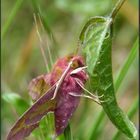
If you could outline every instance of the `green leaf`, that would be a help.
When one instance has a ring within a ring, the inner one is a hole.
[[[29,104],[24,100],[17,94],[13,93],[6,93],[2,94],[2,99],[6,102],[13,106],[14,106],[14,107],[16,110],[18,114],[18,115],[22,115],[29,107]]]
[[[120,70],[118,75],[115,81],[115,85],[114,83],[116,93],[119,93],[117,92],[123,81],[130,67],[137,55],[136,51],[137,53],[138,51],[138,38],[137,38],[129,54],[127,59],[126,60],[126,61]],[[105,115],[103,111],[103,109],[99,114],[99,116],[93,125],[91,133],[89,137],[90,137],[90,140],[91,140],[96,137],[97,131],[99,131],[98,129],[100,128],[98,127],[103,128]],[[100,131],[101,133],[101,130]]]
[[[100,100],[104,102],[100,103],[102,104],[104,110],[112,122],[119,130],[125,134],[130,138],[135,138],[137,135],[137,131],[134,125],[133,124],[123,112],[119,107],[116,100],[114,87],[112,73],[111,49],[112,41],[109,28],[110,30],[111,21],[113,21],[109,18],[106,18],[98,17],[98,21],[95,16],[94,20],[89,20],[83,29],[82,32],[80,36],[80,40],[82,41],[83,49],[83,53],[84,53],[86,57],[86,61],[88,68],[87,67],[89,74],[90,78],[92,87],[92,90],[98,94],[99,96],[104,95]]]
[[[99,17],[94,17],[90,19],[85,25],[80,35],[80,39],[83,49],[83,51],[86,55],[86,62],[88,66],[88,72],[91,74],[89,75],[93,75],[93,71],[99,57],[100,52],[102,45],[104,39],[112,22],[111,18],[107,17],[109,18]]]
[[[131,119],[137,111],[138,109],[138,99],[137,97],[134,101],[134,102],[131,108],[129,109],[128,114],[129,118]],[[120,130],[119,132],[118,130],[114,135],[112,139],[113,140],[118,140],[121,134]]]

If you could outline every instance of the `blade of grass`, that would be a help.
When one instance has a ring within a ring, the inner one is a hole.
[[[59,46],[56,40],[56,38],[55,38],[50,26],[48,23],[48,22],[45,16],[46,13],[44,14],[41,9],[40,6],[40,5],[39,1],[35,0],[31,0],[31,1],[34,11],[35,14],[40,16],[41,21],[46,32],[49,36],[50,40],[51,38],[53,49],[55,49],[54,53],[55,51],[55,55],[53,55],[57,57],[55,59],[59,58],[58,57],[58,52]]]
[[[128,56],[128,58],[124,64],[123,68],[121,69],[118,75],[116,80],[115,81],[115,90],[117,91],[119,88],[123,80],[126,75],[127,72],[131,65],[133,61],[136,57],[138,52],[138,38],[137,38]]]
[[[18,11],[22,4],[23,0],[17,0],[13,8],[10,13],[9,17],[7,19],[3,27],[1,34],[1,39],[3,39],[3,38],[8,30],[8,29],[10,26],[10,25],[12,22]]]
[[[138,38],[137,38],[129,54],[127,59],[126,60],[126,61],[122,67],[120,71],[120,74],[118,76],[116,81],[118,81],[121,83],[115,82],[114,86],[115,84],[115,90],[117,94],[117,91],[122,83],[122,82],[126,75],[132,63],[136,57],[137,56],[138,42]],[[91,133],[90,137],[89,135],[89,140],[91,140],[95,139],[96,134],[100,125],[102,125],[104,120],[105,114],[103,110],[102,110],[99,115],[99,116],[95,122],[91,130],[92,130]],[[104,128],[103,126],[102,128]],[[122,73],[124,74],[121,74]],[[124,78],[121,78],[122,77]]]
[[[136,98],[133,103],[134,103],[128,112],[128,116],[130,119],[134,116],[138,109],[138,98]],[[117,131],[114,135],[112,139],[113,140],[119,140],[120,137],[122,133],[119,131]]]

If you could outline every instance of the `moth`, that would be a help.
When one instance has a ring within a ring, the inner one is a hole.
[[[80,100],[80,97],[85,97],[93,100],[99,104],[101,103],[96,95],[94,95],[84,88],[85,83],[88,79],[88,74],[86,71],[87,66],[85,64],[84,59],[82,56],[78,55],[70,55],[63,58],[58,59],[54,66],[53,67],[51,72],[43,75],[41,75],[33,79],[29,84],[29,94],[34,101],[34,103],[19,119],[14,125],[10,131],[7,137],[7,140],[20,140],[30,135],[30,134],[33,130],[39,126],[39,123],[42,118],[48,114],[46,113],[52,112],[54,113],[55,121],[55,136],[58,136],[63,133],[68,124],[68,122],[78,105]],[[85,90],[89,95],[82,94]]]

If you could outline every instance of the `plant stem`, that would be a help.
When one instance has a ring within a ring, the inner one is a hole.
[[[116,16],[118,12],[122,6],[124,4],[125,0],[119,0],[116,4],[112,11],[110,15],[110,19],[111,17],[113,21]]]

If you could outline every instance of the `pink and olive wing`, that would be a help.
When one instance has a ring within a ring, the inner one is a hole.
[[[57,104],[57,106],[54,112],[55,118],[55,130],[56,136],[57,136],[63,133],[68,124],[68,122],[72,115],[76,109],[78,105],[80,100],[79,97],[76,97],[76,98],[70,95],[66,94],[65,97],[61,97],[59,96],[60,99],[59,100]]]
[[[32,99],[36,101],[38,99],[45,93],[46,93],[51,86],[50,85],[50,74],[45,74],[47,75],[41,75],[35,78],[29,83],[29,88],[28,86],[29,91],[29,95],[33,98]]]
[[[31,108],[28,109],[27,112],[24,113],[22,117],[18,120],[10,131],[8,135],[7,140],[19,140],[23,139],[23,138],[28,136],[34,129],[38,127],[39,123],[39,122],[45,114],[46,115],[48,112],[53,111],[54,111],[56,102],[55,100],[51,100],[52,96],[53,98],[54,89],[55,91],[55,86],[53,86],[50,90],[46,91],[48,92],[46,93],[37,100],[31,107]]]

